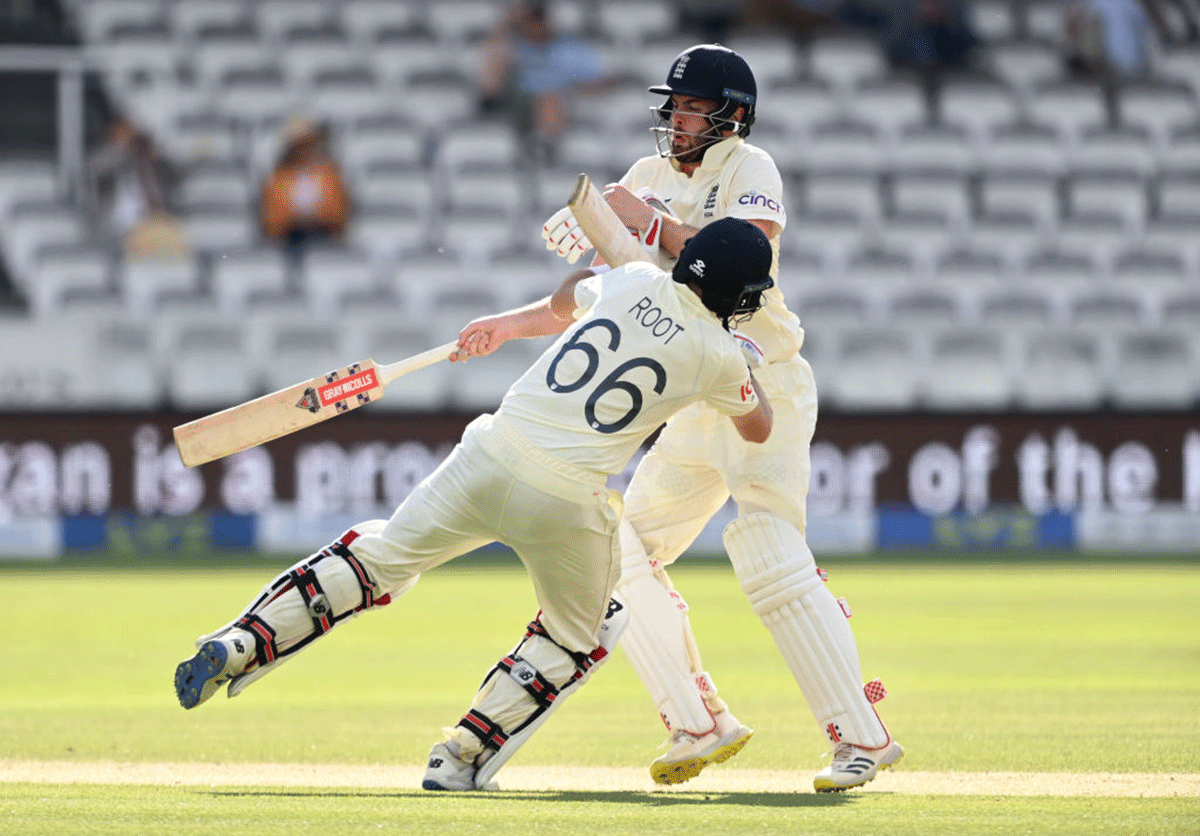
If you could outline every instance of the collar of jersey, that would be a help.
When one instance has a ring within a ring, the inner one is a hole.
[[[696,173],[720,170],[733,152],[745,142],[741,136],[733,135],[708,146],[700,165],[696,170]],[[675,157],[669,158],[672,166],[679,172],[680,165]]]

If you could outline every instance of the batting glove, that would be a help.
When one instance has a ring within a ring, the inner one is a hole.
[[[574,264],[582,256],[592,248],[592,244],[580,228],[569,207],[565,207],[554,214],[543,224],[542,236],[546,241],[546,248],[565,258],[569,264]]]
[[[741,332],[735,330],[730,332],[740,348],[749,368],[755,369],[765,364],[765,356],[763,350],[753,339]]]

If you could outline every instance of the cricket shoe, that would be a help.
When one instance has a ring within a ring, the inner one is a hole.
[[[475,783],[476,767],[473,762],[466,762],[459,757],[459,748],[456,742],[448,741],[434,745],[430,751],[427,768],[422,784],[423,789],[437,791],[472,791],[479,789]],[[496,789],[496,784],[492,783],[482,789]]]
[[[902,747],[896,741],[890,741],[887,746],[879,750],[865,749],[846,742],[838,744],[834,751],[832,763],[814,777],[814,789],[818,792],[836,792],[864,785],[875,778],[878,772],[886,769],[901,760],[904,754]]]
[[[243,671],[253,658],[253,642],[246,637],[236,635],[239,631],[230,630],[219,636],[208,639],[199,648],[195,655],[177,666],[174,683],[179,702],[186,709],[191,709],[209,699],[228,681]]]
[[[667,753],[653,761],[650,767],[651,776],[656,783],[669,785],[683,783],[697,776],[706,766],[727,760],[739,752],[747,743],[754,732],[739,722],[727,709],[716,715],[716,729],[699,737],[682,730],[675,731],[672,738],[673,745]]]

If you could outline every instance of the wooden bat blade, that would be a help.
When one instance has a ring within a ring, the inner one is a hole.
[[[329,419],[362,406],[383,396],[385,386],[399,377],[448,357],[456,348],[456,342],[451,342],[393,364],[379,365],[369,359],[328,373],[175,427],[173,433],[183,464],[193,467],[254,447]]]
[[[633,261],[646,261],[650,258],[638,241],[622,223],[592,183],[587,174],[581,174],[577,180],[574,191],[568,205],[580,226],[600,256],[610,265],[614,267]]]

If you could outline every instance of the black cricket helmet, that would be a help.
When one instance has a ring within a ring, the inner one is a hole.
[[[720,317],[727,328],[748,318],[762,306],[762,293],[774,285],[770,272],[773,260],[773,252],[768,238],[754,223],[738,218],[722,218],[705,226],[687,241],[673,268],[672,277],[678,283],[693,283],[699,287],[704,305]]]
[[[668,96],[681,95],[717,101],[720,106],[710,116],[710,128],[716,130],[731,128],[739,136],[747,136],[754,121],[757,87],[753,72],[747,62],[737,52],[718,44],[700,44],[683,51],[673,61],[664,84],[650,87],[649,92]],[[669,99],[665,105],[654,109],[657,116],[665,122],[670,122],[672,107]],[[745,108],[743,118],[736,121],[732,118],[739,107]]]

